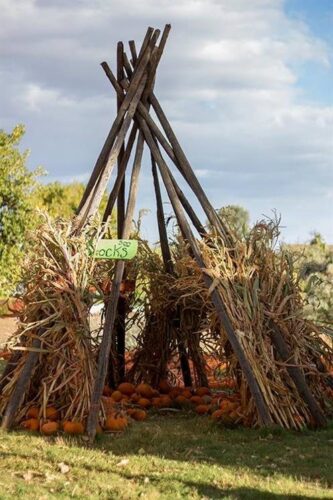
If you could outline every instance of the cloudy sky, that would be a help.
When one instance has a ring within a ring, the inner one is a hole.
[[[114,69],[116,42],[134,39],[140,43],[148,25],[162,28],[169,21],[173,28],[158,73],[156,92],[190,160],[215,207],[238,203],[249,209],[253,220],[276,209],[282,216],[284,241],[307,241],[312,231],[319,230],[329,242],[333,241],[333,1],[327,0],[126,0],[0,0],[0,127],[9,130],[17,123],[25,123],[27,130],[24,146],[32,150],[28,166],[43,165],[49,173],[47,180],[87,180],[114,117],[115,103],[113,92],[98,63],[106,59]],[[144,161],[139,208],[153,208],[152,186],[148,161]],[[147,236],[154,237],[151,214],[146,230]]]

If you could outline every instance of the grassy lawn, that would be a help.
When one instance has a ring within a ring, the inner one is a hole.
[[[123,435],[102,435],[91,449],[82,441],[62,437],[46,438],[21,432],[0,433],[0,499],[96,498],[121,499],[143,498],[147,499],[208,498],[249,498],[253,499],[288,498],[333,498],[333,471],[332,462],[333,440],[333,425],[323,431],[298,433],[294,432],[220,428],[204,417],[179,415],[175,416],[152,416],[144,423],[134,423]]]

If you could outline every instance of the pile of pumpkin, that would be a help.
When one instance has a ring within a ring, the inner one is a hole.
[[[195,389],[187,387],[171,387],[168,382],[164,380],[160,382],[158,389],[155,389],[148,384],[142,383],[136,386],[130,383],[121,383],[116,390],[112,390],[107,386],[105,386],[102,399],[104,410],[106,415],[105,426],[106,430],[114,430],[113,427],[118,414],[122,411],[132,419],[139,421],[146,420],[149,410],[169,410],[167,409],[190,410],[194,411],[199,415],[210,415],[214,421],[219,421],[227,425],[237,424],[243,422],[243,418],[240,401],[240,395],[235,392],[233,393],[220,391],[212,393],[208,387],[200,387]]]
[[[141,383],[136,386],[130,383],[121,383],[115,391],[106,386],[104,388],[102,402],[103,424],[98,426],[97,433],[108,432],[120,432],[125,430],[131,420],[142,421],[146,419],[149,410],[165,410],[169,409],[188,410],[193,410],[199,415],[210,415],[214,421],[219,421],[226,425],[237,424],[243,422],[239,394],[235,393],[231,395],[222,392],[212,394],[208,387],[200,387],[196,389],[185,387],[171,387],[166,381],[162,381],[157,389],[152,388],[149,384]],[[84,433],[85,425],[78,421],[61,421],[59,410],[53,406],[48,406],[44,409],[32,405],[27,411],[25,418],[20,422],[20,427],[30,431],[39,431],[45,435],[52,435],[62,431],[67,434],[75,435]]]

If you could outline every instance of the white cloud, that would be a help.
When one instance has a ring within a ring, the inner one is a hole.
[[[72,0],[0,0],[1,23],[0,42],[0,117],[4,126],[9,127],[20,121],[27,124],[26,144],[32,149],[31,161],[43,163],[53,177],[69,179],[83,175],[91,169],[114,116],[114,94],[98,65],[105,58],[114,66],[116,41],[134,38],[140,42],[148,25],[163,27],[165,22],[171,22],[173,28],[159,69],[156,90],[209,196],[216,205],[228,203],[244,203],[256,216],[275,207],[282,212],[288,238],[303,238],[318,223],[328,237],[333,239],[329,218],[333,214],[326,203],[333,190],[333,106],[314,103],[299,86],[301,64],[318,65],[329,73],[332,63],[332,47],[312,34],[305,22],[289,18],[285,13],[283,0],[180,0],[173,2],[166,0]],[[314,210],[309,212],[303,224],[296,224],[301,208],[310,199]],[[148,203],[152,195],[143,186],[143,201]]]

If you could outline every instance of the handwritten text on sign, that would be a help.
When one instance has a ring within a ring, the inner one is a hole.
[[[138,241],[134,240],[123,240],[105,239],[101,239],[97,244],[95,248],[91,245],[89,248],[89,254],[93,256],[98,259],[130,260],[134,258],[137,252],[138,246]]]

